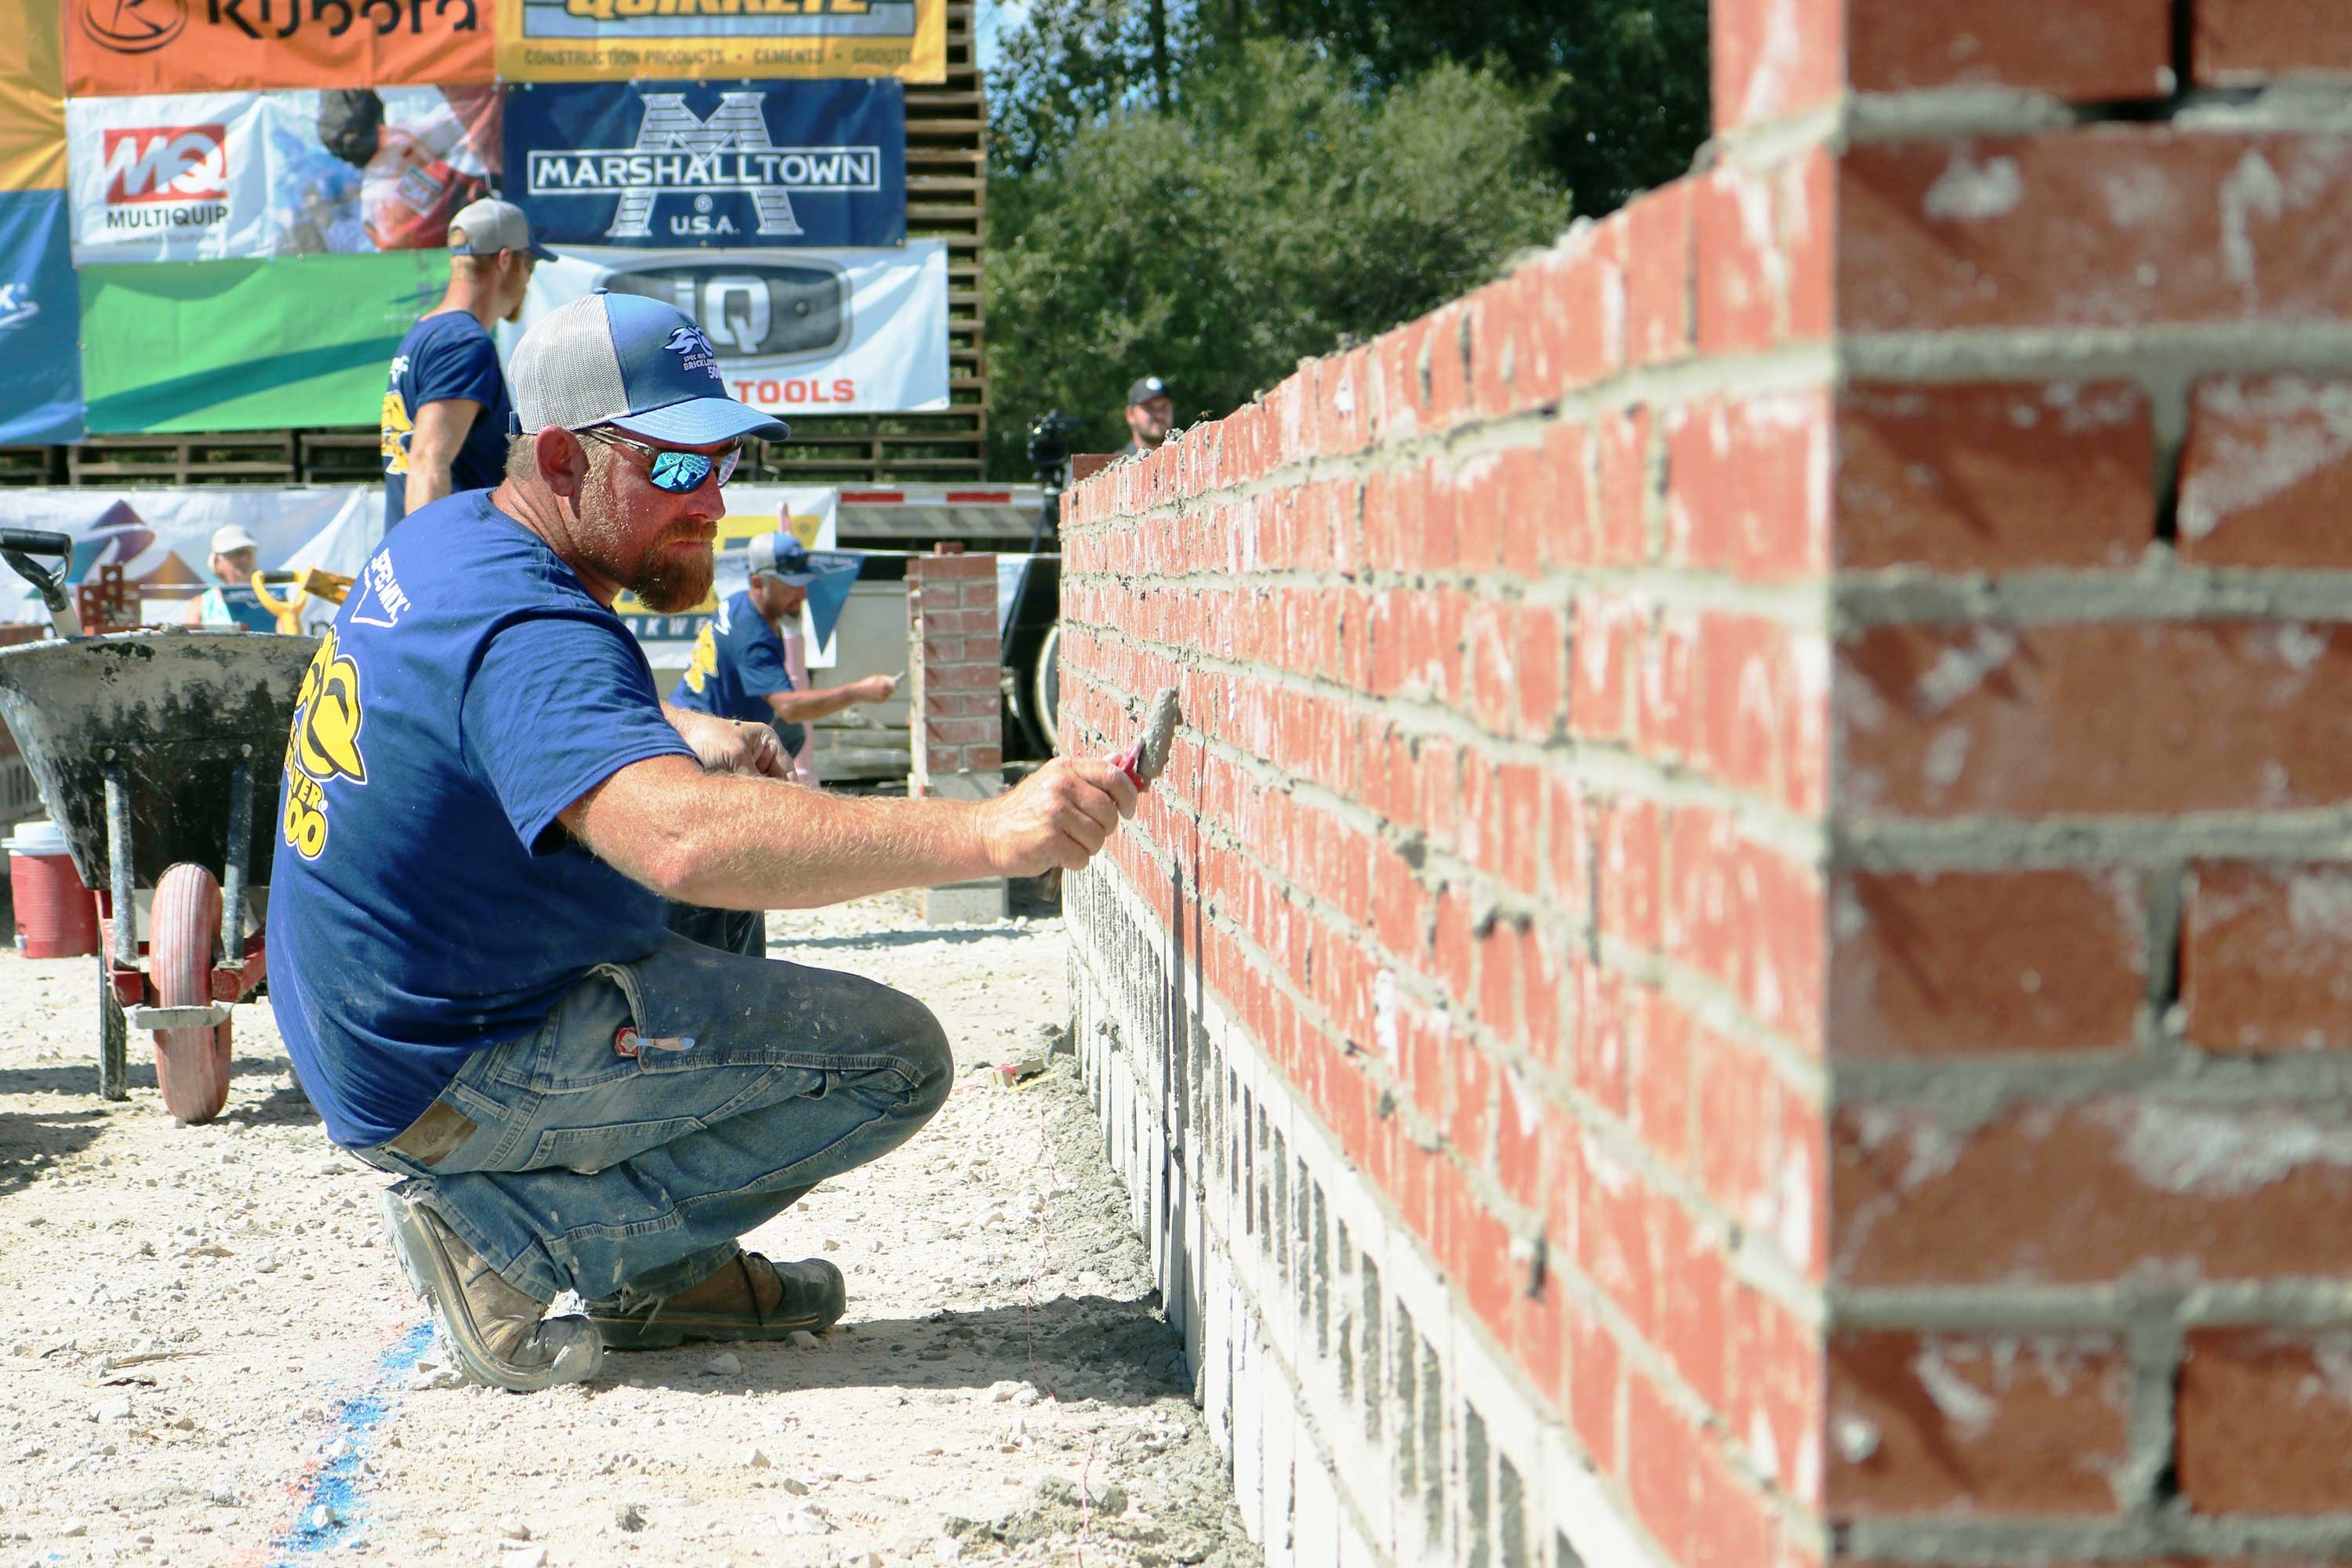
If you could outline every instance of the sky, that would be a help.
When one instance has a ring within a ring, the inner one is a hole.
[[[996,63],[1000,38],[1016,26],[1028,8],[1029,0],[979,0],[975,23],[977,63],[983,75]]]

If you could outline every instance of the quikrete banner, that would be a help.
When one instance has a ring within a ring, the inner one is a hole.
[[[568,248],[534,272],[520,326],[501,328],[502,353],[509,353],[519,333],[548,310],[598,288],[645,294],[673,303],[696,320],[715,349],[730,395],[782,416],[935,411],[949,406],[947,246],[940,240],[916,240],[896,249],[830,251],[770,249],[638,251],[614,247]]]
[[[407,330],[447,286],[446,251],[404,251],[156,265],[80,267],[83,388],[93,432],[210,431],[376,425],[381,410],[385,364]]]
[[[72,100],[68,107],[75,258],[78,262],[209,259],[441,247],[455,212],[489,191],[499,171],[500,96],[490,85],[194,94]]]
[[[58,191],[0,192],[0,445],[41,445],[77,441],[83,436],[83,412],[78,345],[79,310],[76,277],[70,263],[65,195]]]
[[[646,79],[894,77],[906,81],[934,83],[945,80],[946,0],[498,0],[498,74],[509,81],[625,80]]]
[[[491,18],[478,0],[63,0],[68,97],[144,95],[219,89],[490,82],[496,72]]]
[[[643,247],[878,247],[899,245],[906,237],[906,148],[903,86],[895,80],[785,82],[740,80],[728,83],[659,82],[509,85],[505,93],[506,196],[525,208],[535,237],[548,243]]]

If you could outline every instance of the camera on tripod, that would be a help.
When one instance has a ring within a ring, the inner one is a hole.
[[[1081,429],[1081,420],[1056,408],[1039,416],[1030,425],[1025,452],[1039,482],[1057,489],[1066,476],[1073,443]]]

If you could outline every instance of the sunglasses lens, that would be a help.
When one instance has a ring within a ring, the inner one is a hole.
[[[650,468],[650,480],[658,489],[669,493],[681,494],[692,491],[703,483],[712,470],[713,459],[709,455],[665,450],[655,455]]]
[[[722,486],[729,482],[739,465],[741,455],[741,447],[730,447],[725,452],[718,455],[717,476],[718,482]]]

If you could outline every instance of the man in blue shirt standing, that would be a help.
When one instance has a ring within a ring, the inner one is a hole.
[[[532,242],[527,218],[518,205],[487,196],[462,208],[450,222],[451,280],[442,300],[405,334],[391,363],[380,423],[380,451],[384,459],[386,531],[427,504],[457,491],[495,487],[503,477],[511,404],[491,330],[499,321],[519,320],[534,265],[552,254]]]
[[[699,632],[689,664],[667,700],[673,707],[749,722],[774,722],[783,752],[797,759],[807,743],[806,722],[856,705],[887,701],[898,688],[896,677],[877,674],[836,687],[803,691],[793,689],[780,634],[783,617],[799,614],[814,575],[806,549],[787,533],[760,536],[748,546],[750,585],[730,595]],[[677,905],[668,912],[668,928],[702,943],[752,956],[764,955],[764,912]]]
[[[786,783],[773,731],[664,706],[640,647],[610,608],[624,589],[663,614],[708,595],[724,482],[746,437],[782,438],[783,426],[726,395],[711,345],[687,315],[661,300],[599,291],[550,311],[519,344],[513,369],[520,427],[499,489],[464,491],[419,510],[369,558],[304,678],[285,756],[270,911],[272,1004],[288,1048],[332,1140],[402,1180],[384,1194],[383,1218],[397,1256],[471,1378],[520,1392],[593,1376],[604,1352],[824,1329],[845,1310],[843,1276],[824,1259],[779,1264],[744,1251],[738,1240],[818,1184],[904,1143],[945,1101],[953,1064],[940,1024],[914,999],[857,977],[712,950],[664,930],[664,900],[742,910],[820,905],[890,889],[1083,867],[1136,805],[1136,789],[1111,762],[1063,758],[986,803],[851,798]],[[568,1289],[586,1300],[585,1314],[547,1319],[546,1304]]]

